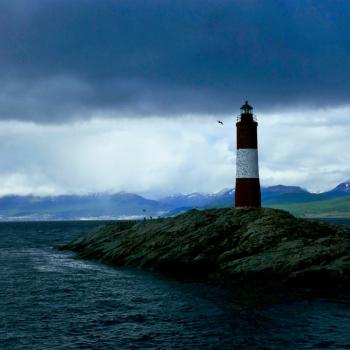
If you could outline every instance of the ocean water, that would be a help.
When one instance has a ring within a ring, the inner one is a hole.
[[[39,223],[0,223],[0,349],[167,349],[350,349],[350,296],[332,291],[322,294],[311,291],[274,292],[267,296],[263,291],[248,290],[239,286],[230,290],[198,282],[178,281],[165,276],[132,269],[111,267],[95,262],[76,259],[72,253],[57,251],[53,245],[67,242],[84,232],[97,228],[102,222],[45,222]],[[349,220],[341,223],[349,224]]]

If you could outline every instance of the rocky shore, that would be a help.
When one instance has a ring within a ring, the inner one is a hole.
[[[127,266],[183,275],[188,275],[231,283],[247,281],[322,287],[350,287],[350,228],[296,218],[284,211],[271,209],[211,209],[209,210],[192,210],[176,217],[145,221],[135,224],[110,224],[99,230],[83,236],[66,245],[63,249],[74,251],[82,258],[92,259],[120,266]]]

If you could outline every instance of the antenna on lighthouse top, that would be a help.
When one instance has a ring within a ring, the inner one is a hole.
[[[240,109],[241,109],[241,114],[252,114],[253,108],[253,107],[248,104],[248,101],[246,101],[244,105],[242,105]]]

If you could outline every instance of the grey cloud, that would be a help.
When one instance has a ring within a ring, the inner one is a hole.
[[[37,0],[3,0],[0,5],[0,117],[48,122],[58,122],[103,110],[115,110],[114,115],[174,115],[186,113],[231,113],[247,97],[262,111],[299,105],[320,107],[349,103],[350,55],[350,32],[349,27],[350,3],[346,1],[292,0],[244,0],[234,1],[224,0],[182,1],[159,0],[105,1],[91,0],[59,1]]]

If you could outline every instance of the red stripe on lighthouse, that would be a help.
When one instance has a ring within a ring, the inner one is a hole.
[[[254,178],[250,179],[244,178],[236,178],[235,203],[235,208],[254,207],[261,207],[261,203],[260,184],[259,178]]]

